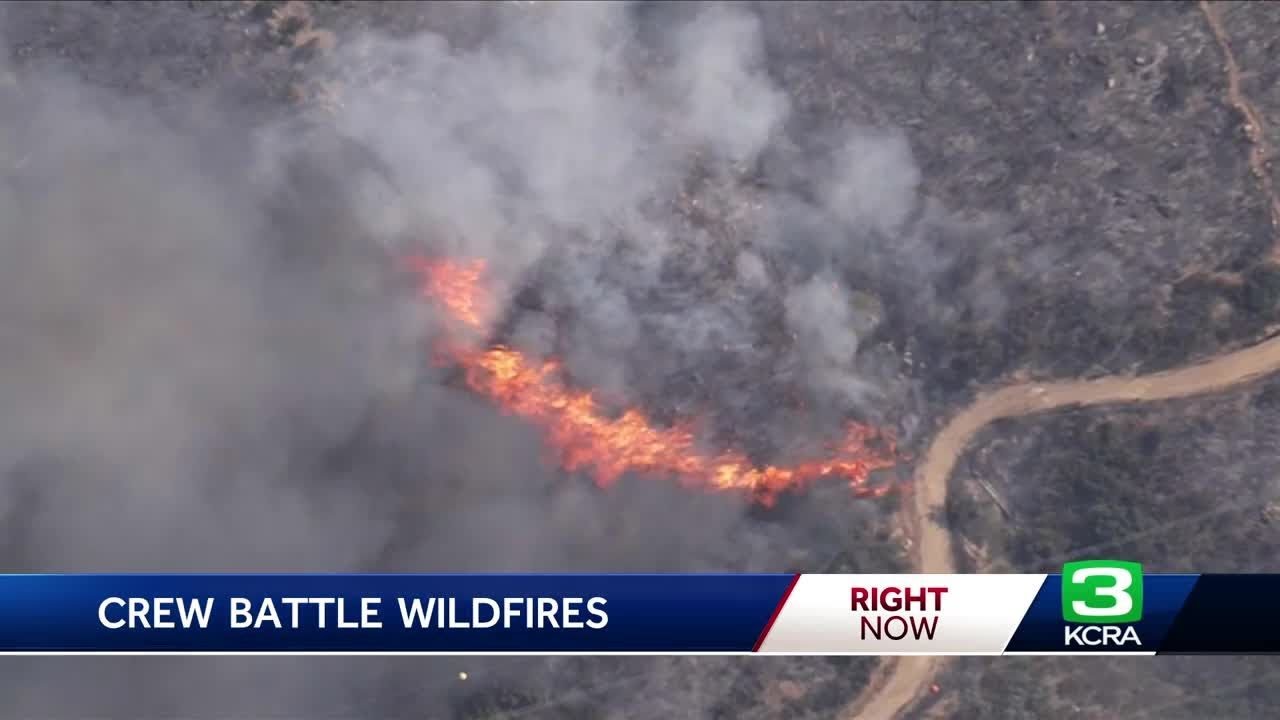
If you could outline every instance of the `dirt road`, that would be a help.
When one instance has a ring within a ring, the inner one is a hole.
[[[950,535],[945,528],[932,522],[933,513],[945,506],[949,476],[962,451],[980,430],[995,420],[1068,407],[1164,400],[1224,390],[1280,370],[1280,335],[1245,349],[1220,355],[1206,362],[1170,371],[1135,377],[1108,377],[1095,380],[1018,384],[981,396],[951,419],[936,436],[916,469],[910,522],[916,527],[915,566],[918,572],[946,573],[955,571]],[[1262,117],[1240,88],[1242,73],[1230,44],[1216,4],[1201,0],[1198,4],[1223,55],[1228,101],[1248,122],[1243,126],[1250,144],[1249,164],[1269,204],[1273,226],[1280,230],[1280,199],[1267,168],[1274,154],[1266,139]],[[942,662],[939,658],[912,656],[889,661],[881,674],[851,707],[851,716],[871,720],[887,720],[896,716],[927,688]],[[1280,236],[1271,256],[1280,263]]]
[[[1169,371],[1134,377],[1108,377],[1094,380],[1018,384],[981,396],[948,421],[932,442],[915,470],[913,503],[908,509],[918,530],[915,547],[915,566],[920,573],[949,573],[955,570],[950,532],[930,519],[945,506],[949,477],[960,455],[975,435],[994,420],[1078,406],[1165,400],[1226,390],[1280,370],[1280,335],[1245,349],[1221,355],[1203,363]],[[913,656],[891,659],[891,667],[852,708],[852,716],[869,720],[887,720],[896,716],[927,688],[940,665],[941,658]]]

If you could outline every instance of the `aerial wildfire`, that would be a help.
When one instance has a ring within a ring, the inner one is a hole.
[[[465,261],[410,256],[403,258],[403,266],[415,276],[421,296],[442,309],[446,325],[435,359],[462,369],[467,387],[497,404],[505,412],[537,424],[564,470],[590,472],[599,486],[606,488],[627,472],[674,477],[687,485],[714,490],[734,490],[748,493],[759,503],[771,506],[779,494],[827,477],[844,478],[858,497],[876,497],[888,493],[894,485],[868,486],[869,473],[895,465],[897,456],[894,438],[889,432],[867,425],[850,422],[842,439],[833,445],[825,458],[784,465],[757,465],[737,449],[708,453],[698,446],[695,421],[683,421],[670,426],[656,425],[642,409],[631,407],[614,414],[601,405],[591,392],[566,386],[559,361],[537,359],[506,345],[476,346],[475,340],[484,334],[493,302],[484,284],[486,265],[482,260]]]

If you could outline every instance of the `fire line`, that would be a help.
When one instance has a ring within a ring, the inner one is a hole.
[[[411,256],[403,259],[403,266],[417,277],[420,295],[443,309],[448,321],[439,358],[462,369],[468,388],[492,401],[505,412],[538,425],[564,470],[589,472],[600,487],[608,487],[627,471],[672,476],[687,485],[708,489],[746,491],[763,505],[771,505],[782,492],[804,486],[820,478],[843,477],[858,496],[875,497],[887,494],[893,486],[870,487],[866,483],[870,472],[896,465],[896,441],[889,432],[859,423],[849,423],[842,439],[830,448],[829,457],[786,465],[757,466],[738,450],[704,453],[698,447],[693,423],[686,421],[667,428],[656,424],[639,408],[630,408],[615,417],[599,405],[591,392],[564,386],[558,361],[532,359],[514,348],[498,345],[479,350],[462,343],[463,335],[483,331],[492,303],[484,287],[484,260],[462,261]]]

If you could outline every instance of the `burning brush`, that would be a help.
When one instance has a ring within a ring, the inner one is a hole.
[[[441,308],[446,316],[445,338],[436,359],[459,368],[468,388],[492,401],[505,411],[538,425],[566,471],[589,471],[599,486],[608,487],[626,472],[672,475],[691,487],[748,492],[763,505],[772,505],[780,493],[802,487],[822,477],[844,477],[859,497],[875,497],[887,494],[893,486],[872,487],[866,484],[871,472],[896,465],[896,442],[890,433],[859,423],[849,423],[843,438],[831,447],[828,457],[784,466],[755,464],[740,450],[706,454],[698,447],[693,421],[666,427],[655,424],[640,408],[628,408],[616,416],[599,405],[591,392],[565,386],[559,362],[533,359],[515,349],[498,344],[477,350],[460,340],[483,331],[492,303],[484,287],[485,263],[480,260],[462,261],[408,256],[401,265],[416,277],[421,296]]]

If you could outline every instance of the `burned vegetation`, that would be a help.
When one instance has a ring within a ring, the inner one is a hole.
[[[1257,142],[1280,143],[1274,124],[1253,131],[1227,90],[1217,37],[1191,4],[770,3],[724,6],[655,3],[558,9],[546,3],[316,3],[294,2],[9,4],[0,9],[1,202],[28,208],[19,224],[3,226],[0,303],[8,317],[0,395],[13,401],[0,453],[8,569],[747,570],[886,572],[909,569],[895,511],[916,450],[975,390],[1023,377],[1062,378],[1167,369],[1271,333],[1280,297],[1268,203],[1249,160]],[[13,714],[281,714],[481,717],[831,717],[855,698],[873,673],[874,659],[643,659],[390,662],[220,665],[119,663],[67,694],[68,662],[14,663],[3,684]],[[1234,441],[1233,406],[1194,402],[1166,415],[1098,409],[991,431],[962,467],[947,520],[987,567],[1021,567],[1213,503],[1226,476],[1241,499],[1261,497],[1265,467],[1204,464]],[[1108,688],[1086,701],[1069,700],[1071,664],[1047,705],[1040,674],[958,663],[929,711],[957,717],[1014,717],[1131,706]],[[1265,540],[1268,506],[1190,523],[1222,535],[1185,547],[1153,532],[1128,550],[1200,567],[1252,558],[1229,548]],[[1264,118],[1280,112],[1269,56],[1275,10],[1256,5],[1223,13],[1250,96]],[[1181,707],[1185,715],[1258,716],[1271,699],[1242,694]],[[465,287],[470,267],[486,271],[485,303],[451,304],[443,289]],[[1206,677],[1252,673],[1256,666],[1205,660]],[[982,475],[1007,506],[994,509],[964,473]],[[1170,695],[1189,679],[1180,665],[1155,679]],[[1271,391],[1259,389],[1240,413],[1264,413]],[[141,692],[120,692],[144,675],[164,679]],[[1230,455],[1275,458],[1261,442]],[[442,280],[438,261],[464,262]]]

